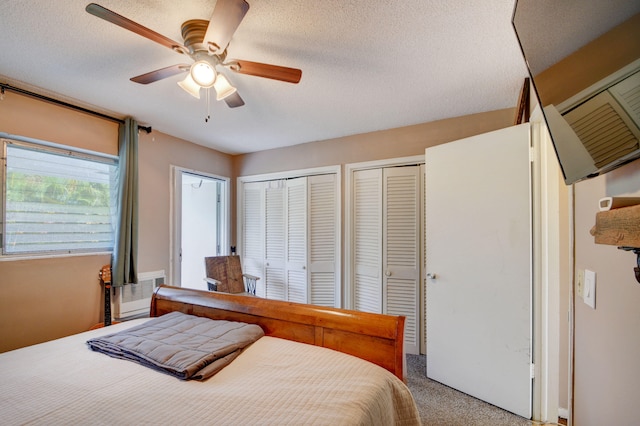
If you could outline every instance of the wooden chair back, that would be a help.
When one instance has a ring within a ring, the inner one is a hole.
[[[240,256],[216,256],[214,257],[205,257],[205,265],[206,277],[215,279],[220,282],[217,286],[217,291],[228,293],[242,293],[246,292],[240,260]]]

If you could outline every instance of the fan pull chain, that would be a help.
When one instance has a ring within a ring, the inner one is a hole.
[[[205,119],[205,123],[209,123],[208,122],[210,118],[210,88],[206,88],[206,95],[207,111],[207,115]]]

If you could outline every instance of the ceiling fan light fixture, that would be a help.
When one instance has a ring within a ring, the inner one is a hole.
[[[237,90],[229,81],[223,74],[219,74],[216,79],[215,84],[214,82],[214,87],[216,91],[216,98],[218,101],[226,98],[236,92]]]
[[[192,65],[190,69],[190,76],[196,84],[202,87],[207,88],[213,86],[216,80],[216,72],[214,66],[207,61],[203,60],[199,60]]]
[[[191,95],[197,99],[200,99],[200,91],[201,87],[193,80],[191,74],[187,74],[185,79],[177,83],[181,88]]]

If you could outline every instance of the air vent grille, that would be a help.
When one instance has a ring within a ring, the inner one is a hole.
[[[119,287],[115,287],[114,310],[114,315],[117,320],[121,320],[130,319],[142,316],[148,316],[151,298],[156,287],[165,283],[165,270],[148,272],[138,274],[138,284],[129,284]]]
[[[598,169],[617,159],[632,153],[640,148],[637,129],[633,131],[635,127],[625,112],[621,110],[620,106],[608,92],[603,92],[564,116],[582,142]]]

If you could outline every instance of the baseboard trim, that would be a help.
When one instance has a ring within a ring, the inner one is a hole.
[[[560,408],[559,406],[558,411],[558,416],[561,418],[568,419],[569,413],[568,409],[566,408]]]

